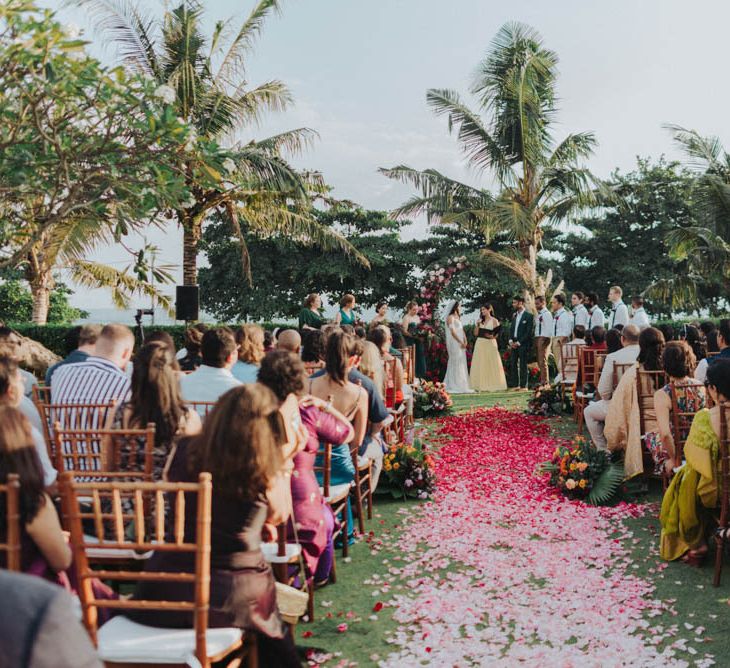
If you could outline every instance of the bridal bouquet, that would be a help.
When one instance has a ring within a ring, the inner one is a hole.
[[[453,404],[453,402],[443,383],[436,381],[424,381],[416,388],[414,388],[414,413],[416,417],[434,417],[448,414]]]
[[[383,470],[392,488],[393,497],[404,499],[409,496],[424,500],[429,498],[435,488],[435,476],[433,468],[433,460],[426,447],[419,439],[415,439],[413,445],[405,444],[392,445],[384,458],[383,465]]]

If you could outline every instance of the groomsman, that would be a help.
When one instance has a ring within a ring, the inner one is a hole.
[[[605,315],[602,310],[598,305],[599,301],[598,295],[594,292],[587,294],[586,301],[588,305],[587,308],[590,316],[589,327],[589,331],[592,331],[594,327],[605,327]]]
[[[512,306],[515,311],[511,319],[509,344],[511,351],[509,362],[510,386],[524,389],[528,389],[528,375],[527,366],[529,351],[534,329],[534,316],[525,309],[525,299],[520,295],[513,297]]]
[[[630,317],[630,324],[636,325],[641,330],[648,329],[651,325],[649,318],[644,308],[644,301],[642,297],[638,296],[634,296],[631,301],[632,307],[632,313]]]
[[[624,327],[629,324],[629,317],[628,308],[622,299],[623,292],[621,287],[617,286],[612,286],[609,291],[608,298],[612,306],[612,311],[610,319],[610,329],[614,328],[618,325]]]
[[[553,313],[553,326],[552,353],[557,365],[558,373],[561,373],[562,349],[562,345],[568,341],[573,331],[573,317],[565,308],[565,297],[561,294],[554,294],[551,304]]]
[[[590,326],[590,315],[584,304],[585,296],[583,292],[578,291],[572,294],[571,301],[573,309],[574,321],[574,326],[583,326],[587,332]]]
[[[543,385],[549,383],[548,361],[550,350],[551,339],[553,332],[553,316],[547,308],[544,296],[536,296],[535,301],[537,316],[535,320],[535,341],[537,357],[537,362],[540,374],[540,383]]]

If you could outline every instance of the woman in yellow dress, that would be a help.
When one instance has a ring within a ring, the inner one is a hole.
[[[730,401],[730,360],[716,359],[708,368],[706,386],[715,406],[711,409],[702,409],[695,415],[684,449],[685,464],[678,470],[664,495],[660,517],[662,530],[661,534],[660,555],[667,560],[681,559],[693,565],[698,565],[707,554],[706,530],[711,511],[716,507],[718,500],[719,439],[721,415],[720,404]]]
[[[480,308],[480,317],[474,329],[476,340],[474,348],[470,373],[470,382],[472,389],[479,392],[494,391],[502,391],[507,389],[506,379],[501,357],[498,348],[496,339],[501,328],[499,320],[494,317],[493,307],[489,303]]]

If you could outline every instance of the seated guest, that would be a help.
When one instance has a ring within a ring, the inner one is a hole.
[[[95,353],[82,362],[62,366],[54,373],[51,393],[53,403],[105,403],[113,400],[122,401],[128,399],[130,392],[130,378],[124,371],[131,358],[135,341],[131,330],[124,325],[110,324],[103,327],[97,339]]]
[[[386,391],[386,405],[399,406],[403,401],[404,396],[403,392],[404,374],[402,364],[399,359],[393,356],[390,352],[392,338],[389,327],[382,326],[376,327],[370,331],[369,340],[376,345],[380,352],[383,360],[386,363],[394,360],[395,370],[393,374],[386,373],[385,383]]]
[[[585,345],[584,350],[603,352],[607,350],[606,339],[606,330],[601,326],[595,326],[591,332],[591,342]],[[579,364],[575,387],[578,390],[584,387],[583,367]],[[590,353],[588,361],[583,363],[593,364],[593,357],[594,353]],[[589,393],[595,389],[592,383],[586,383],[589,387],[586,388]]]
[[[195,482],[202,471],[211,472],[213,488],[211,520],[209,627],[238,627],[256,636],[260,666],[294,668],[300,666],[292,640],[278,613],[274,576],[261,551],[261,537],[267,523],[276,525],[288,519],[289,478],[283,474],[285,464],[281,444],[287,439],[276,417],[279,403],[270,390],[257,383],[235,387],[224,394],[206,420],[202,434],[179,441],[170,463],[168,477],[170,481]],[[192,600],[195,583],[142,582],[138,584],[135,596],[144,599],[169,601]],[[195,573],[195,554],[161,551],[155,553],[145,565],[145,571],[180,572]],[[128,616],[141,623],[164,627],[192,628],[192,614],[173,611],[129,611]],[[196,503],[188,498],[185,507],[185,542],[196,542]],[[219,340],[233,341],[233,335],[218,328],[205,333]],[[199,368],[206,369],[206,338],[203,344],[204,365]],[[172,533],[175,521],[167,521],[166,528]]]
[[[264,342],[264,331],[260,326],[253,324],[244,324],[236,330],[235,339],[238,346],[238,359],[231,369],[233,376],[242,383],[255,383],[261,361],[265,355]]]
[[[177,377],[182,376],[180,365],[176,355],[176,348],[174,340],[168,332],[161,330],[156,330],[146,335],[144,341],[144,345],[155,342],[158,342],[162,344],[171,352],[172,356],[171,365]]]
[[[605,449],[607,445],[604,433],[604,426],[612,394],[614,390],[614,363],[630,363],[635,362],[640,350],[638,344],[639,332],[637,327],[629,325],[622,330],[622,349],[607,355],[601,374],[597,390],[600,396],[599,400],[593,402],[586,407],[584,412],[585,422],[594,444],[601,449]]]
[[[710,321],[703,321],[699,326],[699,328],[703,342],[706,342],[710,333],[716,333],[717,329],[714,322]]]
[[[364,340],[367,338],[367,331],[365,327],[360,325],[358,325],[354,327],[354,332],[355,336],[359,339]]]
[[[624,462],[624,471],[627,478],[643,473],[642,438],[637,387],[637,371],[660,371],[662,367],[662,356],[665,343],[660,330],[651,327],[642,331],[639,337],[639,352],[637,360],[638,364],[625,371],[613,393],[606,416],[604,433],[608,449],[613,452],[621,450],[625,451]],[[658,431],[656,422],[646,419],[645,428],[647,432]],[[658,388],[653,384],[642,386],[642,392],[652,393]],[[644,379],[645,383],[652,382],[648,379]]]
[[[707,554],[708,548],[705,537],[707,518],[711,516],[711,511],[718,505],[718,476],[721,424],[720,404],[730,401],[730,360],[720,359],[709,366],[706,381],[707,390],[714,404],[713,408],[700,410],[695,416],[683,452],[686,463],[676,472],[663,498],[660,516],[661,528],[660,556],[668,561],[682,558],[685,562],[695,565],[699,564]]]
[[[197,412],[183,403],[180,394],[178,377],[175,370],[174,350],[159,342],[152,342],[144,345],[135,356],[132,378],[131,399],[119,406],[113,424],[114,429],[144,429],[148,423],[156,424],[154,455],[154,480],[161,480],[164,468],[176,437],[182,435],[197,435],[201,429],[201,421]]]
[[[70,330],[65,339],[65,345],[67,353],[65,358],[48,368],[45,377],[45,384],[49,387],[52,383],[52,378],[55,371],[63,365],[76,363],[86,361],[90,355],[94,355],[95,351],[96,342],[101,330],[101,326],[93,324],[89,324],[81,326],[75,327]]]
[[[604,327],[600,326],[592,327],[591,334],[591,342],[588,348],[592,350],[601,351],[607,351],[607,343],[606,341],[607,333]],[[620,346],[620,335],[619,337],[619,348]]]
[[[606,350],[608,354],[616,352],[623,347],[622,339],[620,330],[613,328],[606,331]]]
[[[302,337],[302,348],[301,353],[302,361],[309,367],[320,368],[324,367],[325,343],[325,337],[322,331],[314,330],[304,330]]]
[[[299,356],[301,354],[302,342],[301,336],[297,330],[291,329],[284,329],[279,332],[276,338],[276,349],[287,351]]]
[[[237,360],[238,356],[238,350],[232,331],[226,327],[220,327],[207,330],[203,336],[201,345],[202,363],[198,369],[180,379],[180,388],[183,401],[204,402],[214,402],[227,391],[242,384],[231,374],[231,369]],[[206,411],[200,410],[198,412],[204,415]]]
[[[266,353],[270,352],[275,349],[276,338],[273,332],[268,329],[264,331],[264,349]]]
[[[29,401],[23,394],[24,390],[23,381],[16,362],[13,358],[0,356],[0,406],[15,408],[25,415],[21,407],[24,400]],[[41,429],[33,425],[33,421],[29,419],[31,437],[38,460],[42,469],[44,485],[50,491],[55,491],[57,473],[51,462]]]
[[[309,330],[320,330],[327,320],[320,315],[320,310],[322,306],[322,302],[319,294],[315,293],[311,293],[305,299],[303,307],[299,314],[299,327],[300,331]]]
[[[649,318],[644,307],[644,299],[640,296],[633,296],[631,300],[632,312],[629,320],[630,324],[636,325],[640,331],[651,326]]]
[[[23,343],[21,338],[18,334],[8,327],[4,326],[0,326],[0,355],[8,356],[14,358],[19,364],[21,361],[20,354]],[[19,366],[18,371],[23,380],[24,388],[24,395],[30,398],[32,395],[32,390],[33,386],[37,385],[37,380],[34,375]]]
[[[363,344],[363,352],[359,368],[360,372],[372,380],[379,395],[384,399],[385,395],[385,375],[382,356],[377,346],[372,341],[365,341]]]
[[[680,341],[667,344],[662,355],[662,366],[670,381],[655,393],[654,400],[655,412],[657,417],[658,431],[647,433],[645,441],[659,472],[663,466],[669,476],[674,466],[676,449],[672,432],[671,412],[672,408],[671,389],[674,385],[679,411],[695,413],[705,407],[705,393],[704,384],[693,379],[691,375],[695,366],[695,359],[692,350],[686,343]]]
[[[681,329],[679,339],[686,342],[692,350],[696,360],[704,359],[705,355],[705,351],[701,338],[700,330],[696,327],[692,325],[684,325]]]
[[[673,326],[669,324],[662,324],[657,327],[662,333],[666,343],[675,340],[675,331]]]
[[[580,325],[576,325],[573,329],[573,337],[568,343],[568,345],[586,345],[586,330],[584,326]]]
[[[718,359],[730,358],[730,319],[722,319],[719,324],[718,333],[718,343],[719,353],[711,358],[707,364],[713,365]]]
[[[695,379],[704,383],[706,376],[709,361],[714,355],[712,357],[708,354],[719,352],[718,335],[718,330],[712,330],[707,333],[705,343],[707,356],[698,362],[694,375]]]
[[[206,325],[199,323],[191,327],[189,327],[185,330],[184,337],[185,347],[175,355],[178,359],[180,368],[183,371],[190,372],[195,370],[203,363],[200,351],[204,334],[208,329]]]
[[[277,350],[267,355],[262,362],[258,381],[272,390],[280,402],[284,402],[293,394],[299,401],[299,411],[302,423],[307,431],[308,437],[305,448],[294,456],[294,471],[291,478],[292,512],[288,527],[289,540],[293,542],[298,538],[309,573],[313,576],[316,585],[328,582],[333,561],[333,534],[335,523],[334,515],[322,496],[318,482],[313,469],[320,442],[326,442],[338,444],[350,443],[355,435],[354,429],[346,417],[335,408],[333,403],[314,396],[304,396],[305,384],[305,371],[303,363],[297,356],[284,350]],[[292,525],[295,521],[297,530],[295,535]]]

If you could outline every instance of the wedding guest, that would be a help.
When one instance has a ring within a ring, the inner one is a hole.
[[[21,338],[18,334],[8,327],[4,326],[0,326],[0,355],[13,357],[19,364],[21,361],[20,354],[23,343]],[[32,397],[32,390],[33,386],[37,385],[37,380],[34,375],[19,366],[18,371],[23,380],[25,397]]]
[[[325,347],[325,337],[322,331],[315,330],[304,330],[302,338],[302,352],[301,350],[302,361],[306,363],[308,367],[321,368],[324,366]]]
[[[558,293],[553,296],[551,304],[553,313],[553,335],[551,343],[553,356],[555,360],[558,372],[562,369],[562,348],[563,344],[567,343],[572,333],[573,323],[573,319],[565,308],[565,297]]]
[[[493,391],[502,391],[507,389],[507,383],[501,357],[498,349],[497,338],[501,330],[500,321],[495,317],[492,305],[488,303],[480,307],[480,317],[474,329],[475,342],[470,373],[470,382],[472,389],[478,392]]]
[[[378,326],[371,330],[369,334],[368,340],[375,344],[379,350],[384,363],[394,361],[394,371],[392,375],[386,374],[385,382],[386,392],[386,404],[396,407],[400,405],[403,401],[403,384],[404,373],[401,361],[391,353],[392,334],[389,328],[385,326]],[[387,363],[385,368],[388,368]]]
[[[621,287],[617,286],[612,286],[609,290],[608,298],[611,305],[610,329],[619,325],[623,327],[629,324],[629,319],[628,308],[622,299],[623,291]]]
[[[669,324],[662,324],[657,326],[663,334],[666,342],[675,340],[675,330],[673,326]]]
[[[264,338],[264,329],[254,324],[243,324],[235,331],[235,339],[238,346],[238,359],[231,369],[232,376],[242,383],[255,383],[261,361],[265,357]]]
[[[187,372],[195,371],[202,363],[201,349],[203,336],[208,327],[199,323],[185,329],[184,336],[185,347],[178,352],[176,356],[181,370]]]
[[[366,375],[374,383],[375,387],[381,398],[385,399],[385,374],[383,360],[379,349],[372,341],[365,341],[363,344],[363,352],[359,367],[360,372]]]
[[[568,345],[581,345],[579,346],[587,345],[586,336],[586,330],[584,326],[580,325],[575,325],[573,329],[573,337],[568,343]]]
[[[705,382],[709,360],[714,356],[714,354],[711,358],[710,353],[714,353],[719,352],[718,335],[718,330],[712,330],[707,333],[706,342],[706,350],[707,356],[698,362],[694,375],[695,379],[701,382]]]
[[[708,335],[712,332],[716,333],[717,329],[713,321],[705,321],[701,323],[699,327],[703,341],[707,342]]]
[[[589,328],[591,332],[596,327],[605,327],[605,315],[599,305],[599,300],[598,296],[595,292],[587,293],[586,300],[587,307],[590,317]]]
[[[633,296],[631,301],[632,307],[629,322],[637,326],[640,331],[651,326],[649,318],[644,307],[644,299],[640,296]]]
[[[264,332],[264,349],[266,353],[270,352],[275,349],[276,337],[274,333],[270,330],[266,329]]]
[[[553,316],[546,306],[545,296],[539,295],[535,297],[535,303],[537,314],[535,325],[535,341],[538,367],[540,375],[540,381],[541,385],[545,385],[549,383],[549,372],[548,361],[550,353],[551,338],[554,332]]]
[[[213,485],[211,520],[209,628],[238,627],[255,636],[260,666],[295,668],[300,666],[292,640],[278,613],[274,576],[261,551],[261,537],[264,530],[288,520],[290,479],[284,473],[286,466],[281,444],[287,439],[280,421],[276,419],[279,403],[270,389],[260,384],[249,384],[235,387],[224,393],[206,420],[201,435],[182,439],[177,446],[168,471],[169,481],[195,482],[202,471],[211,472]],[[134,596],[141,599],[176,601],[192,599],[194,583],[140,581]],[[195,573],[194,555],[190,553],[158,551],[145,563],[145,571],[180,572]],[[191,614],[172,611],[135,611],[125,613],[136,622],[169,628],[191,628]],[[235,352],[232,334],[220,328],[206,332],[203,343],[204,370],[210,360],[208,356],[213,340],[226,342],[224,348]],[[185,508],[184,540],[189,543],[195,542],[196,524],[196,505],[193,499],[186,499]],[[166,526],[171,532],[175,518]]]
[[[525,301],[523,296],[517,294],[512,301],[513,314],[510,325],[509,336],[509,342],[510,352],[508,373],[510,378],[510,386],[521,389],[527,389],[529,381],[527,366],[530,347],[534,330],[534,318],[525,308]]]
[[[571,302],[573,310],[574,326],[582,326],[586,332],[590,327],[590,315],[584,303],[585,301],[585,296],[583,292],[577,291],[572,294],[571,298]]]
[[[299,402],[300,417],[309,437],[304,448],[294,456],[294,471],[291,478],[292,512],[288,525],[289,542],[298,541],[302,547],[303,557],[316,585],[328,582],[333,561],[333,545],[332,536],[335,524],[334,514],[323,498],[313,467],[321,442],[342,444],[351,442],[355,435],[354,429],[346,417],[335,408],[331,402],[310,395],[305,396],[305,369],[300,359],[290,352],[279,350],[271,353],[263,360],[258,380],[273,391],[279,401],[283,402],[290,396],[295,396]],[[295,535],[293,523],[296,523],[297,530]]]
[[[299,314],[299,327],[300,331],[307,330],[319,330],[327,322],[320,314],[322,303],[320,295],[316,293],[311,293],[305,299],[303,307]]]
[[[617,329],[609,329],[606,333],[606,350],[608,354],[616,352],[623,347],[621,331]]]
[[[367,337],[367,331],[365,327],[361,325],[358,325],[354,327],[354,335],[359,339],[364,341]]]
[[[405,336],[407,346],[415,346],[415,374],[417,378],[425,378],[427,372],[427,368],[425,350],[425,337],[419,330],[421,326],[421,321],[419,315],[419,304],[414,301],[410,301],[406,304],[404,316],[401,322],[401,326]]]
[[[696,327],[692,325],[683,325],[679,337],[680,341],[684,341],[689,345],[693,352],[697,360],[705,358],[705,350],[701,340],[700,330]]]
[[[130,379],[125,370],[131,358],[135,342],[133,333],[125,325],[109,324],[102,328],[97,340],[94,355],[89,356],[85,361],[60,367],[54,374],[51,394],[54,403],[95,404],[106,403],[113,400],[120,401],[128,399],[130,394]]]
[[[200,402],[214,402],[227,391],[242,384],[232,375],[231,370],[238,357],[238,348],[232,331],[226,327],[218,327],[207,330],[203,336],[201,344],[201,352],[202,362],[198,369],[180,379],[180,388],[183,401]],[[201,416],[205,416],[205,410],[201,407],[198,411]]]
[[[386,301],[381,301],[376,304],[376,312],[373,318],[368,326],[368,332],[372,331],[376,327],[383,325],[388,326],[387,317],[388,305]]]
[[[718,333],[718,341],[719,353],[711,358],[708,362],[710,366],[717,362],[720,359],[730,358],[730,319],[722,319],[719,324]]]
[[[638,343],[639,337],[639,329],[632,325],[628,325],[621,332],[622,349],[607,355],[604,364],[597,389],[600,399],[591,403],[585,408],[584,415],[586,425],[595,446],[600,449],[606,449],[607,444],[604,434],[605,422],[614,388],[614,364],[632,363],[636,361],[640,351]]]
[[[348,325],[353,326],[356,324],[357,318],[353,310],[355,306],[356,302],[355,296],[349,293],[344,295],[340,301],[340,307],[338,312],[335,317],[335,323],[339,325]]]
[[[607,351],[606,336],[606,330],[601,326],[597,326],[592,329],[590,343],[587,339],[584,349],[597,352],[602,352]],[[582,365],[579,364],[578,371],[576,378],[575,389],[579,390],[584,387],[584,382]],[[593,352],[586,357],[584,354],[585,363],[593,365],[595,356]],[[592,382],[587,384],[589,387],[582,390],[591,392],[595,389]]]
[[[155,480],[162,480],[163,471],[176,437],[197,435],[201,429],[201,419],[195,410],[185,405],[181,397],[178,378],[175,368],[174,350],[160,342],[154,341],[144,345],[135,355],[132,382],[131,399],[118,407],[113,425],[114,429],[144,429],[148,423],[155,423],[154,464],[153,476]]]
[[[699,565],[707,554],[708,548],[706,541],[707,530],[706,523],[718,503],[718,456],[720,449],[721,420],[722,416],[720,405],[730,401],[730,360],[722,358],[709,365],[706,383],[707,391],[713,403],[713,408],[700,410],[695,416],[683,452],[685,463],[675,474],[663,498],[660,516],[661,530],[660,556],[669,561],[681,558],[691,565]]]
[[[285,351],[300,355],[302,346],[302,338],[299,332],[293,329],[284,329],[279,332],[276,338],[276,349]]]
[[[591,332],[591,342],[588,346],[589,349],[600,351],[607,351],[607,345],[606,341],[607,333],[604,327],[600,326],[595,326]],[[616,349],[620,346],[620,336],[619,339],[619,345]]]
[[[75,327],[69,330],[65,339],[65,344],[67,352],[66,357],[62,360],[49,367],[45,376],[45,384],[50,387],[53,375],[61,366],[86,361],[89,357],[95,353],[96,342],[101,330],[101,326],[94,324],[88,324],[81,326]]]

